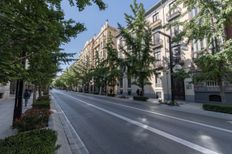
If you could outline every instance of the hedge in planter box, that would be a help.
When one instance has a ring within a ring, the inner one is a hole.
[[[36,130],[31,131],[20,133],[19,133],[16,135],[8,137],[3,140],[0,140],[0,154],[54,154],[56,150],[57,150],[59,146],[56,145],[57,135],[55,131],[48,129],[38,129]]]

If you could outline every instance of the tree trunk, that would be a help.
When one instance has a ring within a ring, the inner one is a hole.
[[[47,90],[48,96],[50,93],[50,88],[51,87],[47,86]]]
[[[113,94],[115,94],[116,96],[115,89],[115,85],[113,85],[112,88]]]
[[[42,95],[41,86],[39,84],[38,91],[39,97],[43,96]]]
[[[225,91],[223,81],[219,81],[219,87],[220,91],[221,101],[222,103],[226,103],[225,95]]]
[[[144,96],[144,83],[142,83],[141,87],[142,93],[141,91],[141,96]]]
[[[99,93],[101,96],[102,92],[102,86],[100,86],[99,89]]]
[[[230,40],[228,39],[232,38],[232,27],[231,22],[228,21],[225,25],[225,36],[226,40]],[[232,17],[230,18],[231,20],[229,21],[232,21]]]
[[[35,84],[33,87],[33,104],[36,100],[36,96],[37,90],[35,89],[37,89]]]

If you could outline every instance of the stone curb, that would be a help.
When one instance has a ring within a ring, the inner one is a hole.
[[[180,107],[171,106],[167,106],[161,105],[161,108],[166,109],[178,111],[183,112],[195,114],[202,115],[210,117],[223,119],[226,120],[232,120],[232,115],[230,114],[216,112],[210,111],[206,111],[201,108],[201,107],[198,109],[193,109],[189,108],[192,106],[186,107],[183,106],[187,105],[189,104],[184,104],[182,105],[178,106]]]
[[[49,128],[55,130],[57,133],[57,145],[60,145],[60,147],[56,152],[56,154],[72,154],[71,149],[70,147],[64,131],[64,129],[62,125],[60,120],[59,113],[57,113],[56,108],[53,102],[51,102],[51,111],[53,112],[50,117],[49,120]]]
[[[201,103],[191,103],[181,102],[181,105],[177,107],[173,106],[161,105],[159,105],[158,100],[152,99],[148,99],[148,101],[146,102],[151,103],[157,105],[164,109],[173,110],[182,112],[195,114],[202,115],[210,117],[223,119],[228,120],[232,120],[232,118],[231,114],[219,113],[220,112],[206,111],[204,110],[200,107],[199,107],[196,109],[191,109],[191,105],[198,105]],[[96,95],[88,93],[84,93],[84,95],[88,96],[87,95],[100,97],[104,98],[109,96],[100,95]],[[123,101],[127,102],[131,101],[129,102],[133,101],[137,103],[142,103],[138,101],[134,101],[133,99],[129,98],[127,99],[123,99]],[[111,99],[117,100],[121,100],[121,98],[115,97],[114,97]],[[81,94],[83,93],[75,92],[73,93]],[[190,107],[187,107],[188,106]]]
[[[75,131],[71,124],[68,120],[66,116],[63,112],[59,105],[54,103],[54,97],[52,96],[51,110],[54,112],[51,117],[51,123],[52,129],[56,130],[58,135],[58,139],[57,144],[61,145],[61,147],[57,150],[57,154],[80,154],[87,154],[89,153],[78,135]]]

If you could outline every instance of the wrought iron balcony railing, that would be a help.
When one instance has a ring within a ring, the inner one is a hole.
[[[152,48],[158,48],[163,46],[163,40],[161,39],[156,39],[153,41],[154,47]]]
[[[157,19],[151,23],[150,22],[150,26],[153,30],[157,28],[162,26],[162,22],[161,19]]]
[[[176,8],[170,9],[168,13],[166,15],[167,21],[169,21],[175,18],[181,14],[181,8],[177,7]]]

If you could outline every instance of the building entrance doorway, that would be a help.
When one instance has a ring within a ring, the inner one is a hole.
[[[173,85],[173,93],[175,97],[176,100],[185,100],[185,93],[184,80],[179,79],[174,77],[173,82],[174,82]]]

